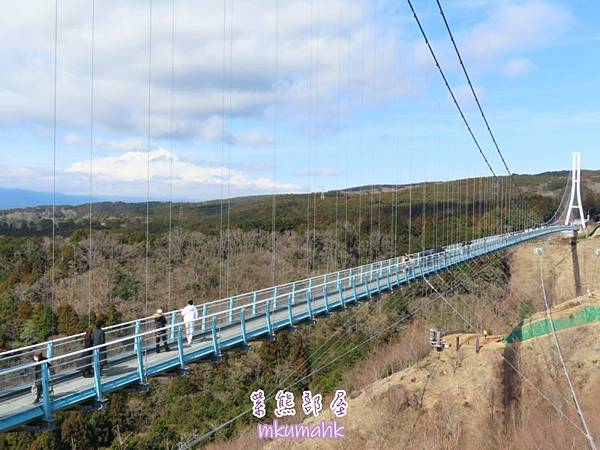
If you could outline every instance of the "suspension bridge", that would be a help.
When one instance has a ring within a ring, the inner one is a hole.
[[[277,333],[285,332],[355,306],[414,283],[426,282],[435,275],[486,256],[559,233],[576,233],[587,226],[581,195],[581,157],[574,153],[571,175],[555,214],[546,222],[529,214],[525,190],[518,187],[478,97],[440,2],[436,1],[455,53],[479,113],[508,178],[502,181],[456,94],[411,1],[407,0],[410,12],[451,100],[469,142],[481,158],[479,162],[491,175],[488,180],[465,180],[464,210],[459,185],[455,194],[448,186],[445,200],[434,183],[435,207],[430,225],[426,224],[427,207],[426,182],[422,186],[422,246],[416,253],[411,246],[413,222],[418,213],[413,208],[413,184],[408,186],[408,252],[398,256],[398,189],[394,187],[391,229],[394,236],[389,257],[357,258],[359,263],[345,266],[334,263],[334,270],[308,270],[306,278],[234,295],[227,295],[215,301],[197,302],[198,317],[194,319],[191,343],[187,343],[186,332],[191,322],[184,322],[180,308],[165,312],[167,324],[156,329],[155,317],[148,315],[150,235],[150,173],[152,97],[152,1],[149,5],[148,41],[147,161],[143,161],[147,177],[145,237],[145,316],[105,327],[106,343],[84,348],[84,333],[57,337],[49,340],[0,352],[0,432],[33,428],[52,428],[57,412],[80,407],[102,409],[112,392],[146,387],[152,377],[185,375],[190,365],[198,363],[217,364],[223,352],[248,349],[253,342],[272,340]],[[95,71],[94,65],[95,25],[95,7],[92,1],[91,28],[91,105],[89,182],[90,186],[88,267],[89,271],[88,301],[91,309],[93,252],[93,178]],[[171,293],[173,210],[174,155],[172,150],[174,130],[173,121],[175,6],[173,1],[171,39],[170,86],[169,217],[168,267],[169,298]],[[224,1],[222,71],[224,84],[228,58],[230,76],[233,80],[232,45],[232,28],[233,2],[228,6]],[[54,22],[54,83],[53,188],[56,195],[58,5],[57,1]],[[435,245],[426,249],[426,227],[453,226],[451,214],[464,212],[464,227],[453,236],[447,232],[439,242],[437,228],[434,233]],[[314,246],[317,188],[307,194],[307,247]],[[220,240],[223,247],[225,219],[229,228],[229,203],[224,210],[224,181],[227,177],[221,164]],[[52,204],[52,299],[55,300],[55,241],[57,229],[56,204]],[[226,133],[226,93],[223,87],[223,126],[221,132],[221,158],[224,162],[224,149],[233,138]],[[272,270],[276,265],[276,191],[274,187],[272,214]],[[277,1],[275,71],[279,77],[279,5]],[[274,157],[276,161],[279,112],[275,104],[273,124],[275,130]],[[166,334],[169,350],[158,352],[157,334]],[[318,101],[318,79],[309,92],[309,103]],[[335,192],[336,246],[338,237],[338,196],[341,189]],[[32,402],[32,385],[41,389],[40,402]],[[359,210],[362,215],[362,188],[358,189]],[[280,79],[276,79],[274,97],[278,100]],[[357,219],[359,241],[362,218]],[[346,219],[348,223],[348,197],[346,192]],[[317,47],[314,51],[317,67],[319,55]],[[40,354],[44,359],[37,361],[33,357]],[[470,236],[467,227],[469,223],[473,226]]]
[[[88,349],[82,349],[83,334],[63,338],[1,353],[0,388],[0,430],[4,431],[37,419],[52,422],[54,412],[89,400],[103,402],[107,393],[135,384],[146,384],[148,377],[175,370],[183,371],[188,363],[218,358],[224,350],[248,346],[251,341],[272,337],[277,331],[290,329],[299,324],[347,307],[405,284],[417,282],[431,274],[446,270],[458,264],[531,240],[564,231],[575,231],[578,227],[571,225],[550,225],[533,229],[491,236],[446,247],[443,251],[428,251],[369,264],[211,302],[201,305],[202,314],[194,322],[194,337],[191,345],[184,345],[185,326],[178,311],[169,311],[170,322],[164,329],[168,334],[173,351],[156,353],[154,342],[156,331],[152,317],[107,327],[108,343]],[[43,402],[38,405],[31,405],[31,389],[34,371],[39,365],[42,376]],[[87,359],[88,352],[92,353],[93,378],[81,378],[81,362]],[[39,362],[28,362],[38,351],[46,354],[49,359]],[[101,364],[103,356],[107,361]]]

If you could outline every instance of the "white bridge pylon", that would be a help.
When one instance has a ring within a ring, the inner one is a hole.
[[[577,152],[573,153],[572,172],[572,181],[569,205],[566,218],[565,225],[578,224],[584,229],[586,228],[586,222],[583,211],[581,195],[581,154]],[[571,221],[573,209],[577,209],[579,211],[580,221],[575,220]]]

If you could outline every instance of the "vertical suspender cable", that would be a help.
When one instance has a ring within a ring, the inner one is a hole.
[[[222,71],[221,75],[222,91],[222,115],[221,144],[221,165],[220,196],[220,215],[219,238],[219,298],[223,298],[223,277],[224,243],[223,219],[224,197],[225,169],[224,153],[226,137],[226,94],[225,90],[226,56],[226,37],[227,5],[227,0],[223,0],[223,35],[222,58]]]
[[[51,256],[51,286],[52,284],[51,301],[54,307],[56,292],[55,267],[56,255],[56,173],[57,124],[57,73],[58,51],[58,0],[55,0],[54,31],[54,64],[53,97],[53,122],[52,177],[52,188],[53,192],[52,205],[52,233]]]
[[[173,153],[174,111],[174,63],[175,33],[175,0],[172,0],[171,5],[171,56],[170,79],[170,130],[169,135],[170,145],[169,178],[169,224],[168,247],[168,305],[170,310],[173,310],[172,299],[172,281],[173,269],[172,246],[173,222],[173,173],[174,157]]]
[[[275,18],[275,97],[273,117],[273,180],[271,236],[271,279],[273,287],[277,284],[276,279],[276,255],[277,249],[276,242],[277,238],[276,221],[277,167],[278,136],[279,104],[279,54],[280,50],[279,46],[280,20],[280,0],[275,0],[276,11]]]
[[[95,0],[92,0],[91,5],[91,68],[90,105],[90,137],[89,160],[89,216],[88,271],[88,326],[90,325],[91,319],[92,289],[93,250],[92,227],[93,229],[93,157],[95,124],[94,119],[95,67],[95,13]]]
[[[314,269],[316,266],[316,226],[317,204],[317,196],[316,173],[317,168],[316,163],[318,155],[318,146],[319,142],[318,133],[318,123],[320,111],[319,86],[320,80],[320,0],[316,0],[316,31],[315,54],[315,63],[316,67],[315,76],[314,104],[315,112],[315,128],[312,164],[313,168],[313,230],[312,234],[313,238],[312,242],[311,265]]]
[[[149,234],[150,230],[150,184],[151,142],[151,96],[152,74],[152,21],[153,5],[152,0],[149,0],[149,9],[148,64],[148,86],[147,109],[147,150],[146,173],[147,177],[146,184],[146,237],[145,260],[145,295],[144,316],[148,316],[149,279],[149,262],[150,238]]]
[[[231,164],[232,140],[229,138],[227,147],[228,151],[227,176],[227,223],[226,246],[226,271],[225,275],[226,283],[226,295],[230,296],[230,263],[231,257],[230,253],[231,249],[231,234],[230,230],[231,226]],[[234,6],[234,0],[231,0],[230,5],[229,40],[229,78],[228,113],[228,120],[230,131],[232,127],[232,108],[233,86],[233,28]]]
[[[342,41],[341,37],[342,27],[342,1],[338,0],[337,10],[338,18],[338,27],[337,34],[338,32],[337,77],[336,114],[337,132],[336,161],[339,165],[341,158],[341,148],[342,144],[341,137],[341,85],[342,55]],[[339,223],[338,217],[339,211],[339,206],[340,178],[339,171],[336,171],[337,183],[335,194],[335,223],[334,244],[333,267],[333,271],[337,271],[338,265],[339,229],[338,231]]]

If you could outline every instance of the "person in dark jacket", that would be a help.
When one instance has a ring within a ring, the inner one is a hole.
[[[34,368],[34,390],[33,388],[34,395],[34,399],[33,404],[36,404],[40,402],[41,397],[43,393],[42,380],[42,364],[37,364]],[[47,360],[41,352],[33,354],[33,362],[39,362]]]
[[[83,377],[89,377],[93,376],[92,359],[93,352],[92,350],[82,353],[81,362],[81,372]],[[93,341],[93,331],[91,327],[89,327],[84,336],[84,348],[90,348],[94,346]]]
[[[160,340],[162,339],[164,346],[166,352],[170,351],[168,344],[167,331],[165,328],[167,324],[167,320],[161,309],[157,309],[156,313],[153,315],[156,332],[155,333],[156,349],[156,353],[160,353]]]
[[[102,329],[103,324],[102,321],[97,321],[94,329],[92,332],[92,342],[94,347],[105,344],[105,333]],[[107,356],[106,355],[106,347],[103,347],[99,349],[100,351],[100,366],[103,367],[106,363]]]

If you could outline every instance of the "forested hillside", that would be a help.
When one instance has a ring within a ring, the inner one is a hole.
[[[82,331],[99,316],[108,324],[145,315],[157,308],[176,309],[192,298],[199,303],[348,266],[528,226],[550,219],[562,199],[568,173],[552,173],[532,176],[517,175],[497,180],[485,178],[400,186],[374,186],[322,193],[226,199],[198,204],[150,203],[147,217],[146,204],[102,203],[93,204],[90,230],[89,205],[56,208],[56,239],[52,239],[52,207],[0,211],[0,350],[12,348]],[[263,344],[248,354],[228,356],[221,365],[194,368],[189,377],[151,382],[149,393],[111,395],[107,411],[90,414],[71,412],[60,414],[56,432],[40,434],[10,433],[0,437],[0,448],[88,448],[97,440],[99,447],[128,448],[171,448],[191,430],[206,429],[247,407],[247,388],[277,386],[285,369],[302,363],[306,372],[318,364],[307,356],[322,343],[326,334],[353,313],[374,321],[391,319],[411,307],[400,293],[381,305],[370,305],[340,314],[296,335],[279,335],[275,343]],[[365,353],[359,351],[348,360],[306,381],[328,392],[344,377],[341,368],[359,362]],[[586,172],[584,202],[592,215],[600,212],[600,172]],[[502,283],[507,271],[501,258],[488,282]],[[353,340],[369,334],[369,327],[355,328]],[[215,439],[233,434],[235,427],[226,428],[211,438]]]

